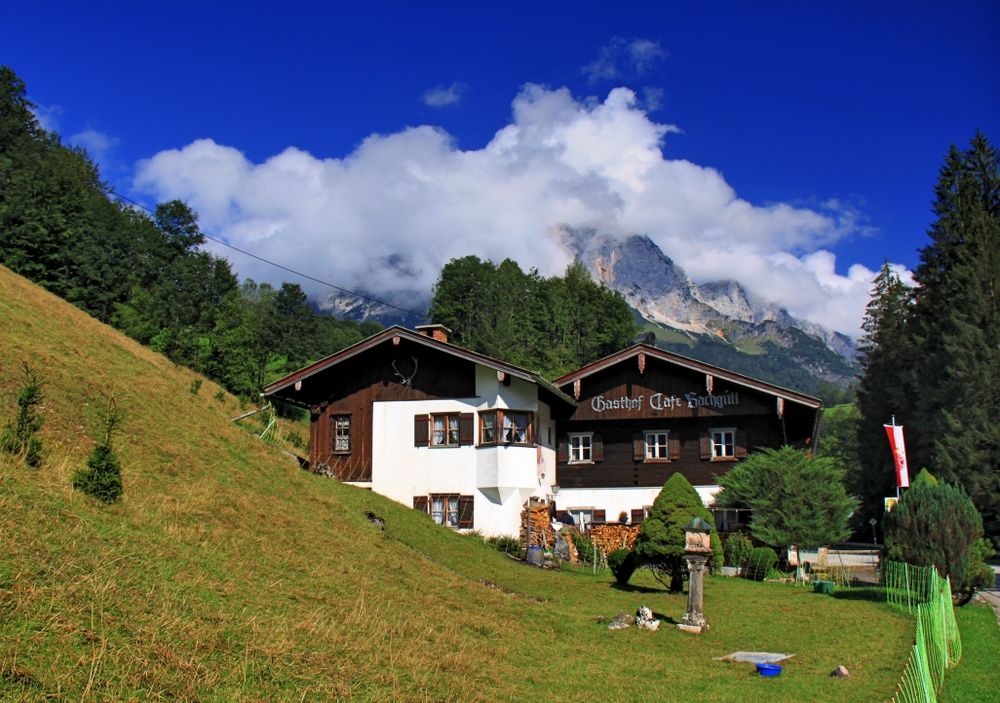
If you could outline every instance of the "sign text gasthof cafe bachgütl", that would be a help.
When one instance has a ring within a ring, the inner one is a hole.
[[[530,497],[572,512],[578,523],[613,521],[624,511],[635,524],[643,519],[663,484],[676,471],[683,473],[710,507],[718,488],[714,477],[759,448],[810,447],[818,427],[820,400],[646,345],[631,347],[550,382],[532,372],[449,344],[442,325],[423,325],[413,331],[395,326],[267,386],[264,394],[311,410],[310,463],[325,463],[339,480],[366,488],[431,514],[436,521],[457,529],[479,529],[486,535],[519,533],[520,513]],[[733,511],[717,511],[719,527],[732,528],[737,516]]]

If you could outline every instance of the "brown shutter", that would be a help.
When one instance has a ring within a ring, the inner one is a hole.
[[[592,524],[601,525],[606,524],[606,512],[603,508],[598,510],[594,510],[592,521]]]
[[[748,452],[747,445],[747,435],[745,430],[736,430],[734,438],[735,442],[734,454],[737,459],[741,459],[746,458]]]
[[[473,413],[461,413],[459,419],[459,428],[460,446],[470,446],[474,444],[474,419],[475,417]]]
[[[633,433],[633,461],[644,461],[646,456],[645,441],[644,435],[641,433]]]
[[[593,435],[592,440],[592,461],[597,462],[603,461],[603,440],[601,435]]]
[[[712,446],[711,437],[708,432],[702,432],[699,438],[700,458],[702,460],[710,460],[712,457]]]
[[[558,441],[557,458],[557,463],[562,464],[567,464],[569,460],[569,441]]]
[[[681,443],[679,439],[673,436],[672,432],[668,437],[668,458],[672,461],[676,461],[680,459],[681,451]]]
[[[413,501],[413,505],[414,509],[420,512],[427,514],[429,513],[429,501],[428,496],[414,496]]]
[[[638,525],[642,523],[644,519],[644,509],[631,509],[631,518],[630,523],[633,525]]]
[[[416,447],[429,446],[430,436],[430,416],[426,415],[414,415],[414,443]]]
[[[459,529],[472,529],[474,525],[474,496],[460,496],[459,501]]]

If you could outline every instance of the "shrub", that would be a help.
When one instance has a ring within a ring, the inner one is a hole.
[[[202,379],[194,379],[191,383],[189,390],[192,395],[197,395],[203,383]]]
[[[42,388],[45,382],[26,361],[21,363],[22,377],[16,403],[17,413],[13,422],[8,424],[0,434],[0,446],[5,452],[18,456],[29,466],[33,468],[38,467],[42,461],[42,441],[38,434],[44,422],[37,409],[44,399]]]
[[[519,538],[508,536],[494,536],[486,539],[486,544],[495,550],[509,554],[519,554],[521,550],[521,544]]]
[[[712,515],[705,507],[699,495],[682,474],[674,473],[666,483],[655,500],[649,516],[642,524],[634,549],[636,566],[647,566],[661,584],[668,585],[671,592],[683,591],[683,581],[687,571],[685,552],[685,533],[684,526],[697,516],[712,524],[714,520]],[[708,561],[709,570],[714,570],[722,565],[723,557],[719,534],[712,528],[711,535],[714,554]]]
[[[120,462],[112,444],[113,435],[117,432],[121,419],[113,394],[109,394],[102,441],[95,445],[87,460],[85,469],[78,469],[74,474],[72,482],[74,488],[78,489],[107,504],[117,501],[123,493]]]
[[[736,532],[728,536],[724,548],[726,565],[739,567],[744,566],[753,548],[752,542],[748,536],[741,532]]]
[[[972,564],[973,548],[983,537],[982,519],[963,487],[933,480],[929,473],[921,471],[892,511],[886,514],[884,520],[885,545],[884,557],[890,560],[899,561],[919,566],[935,566],[939,574],[950,579],[953,592],[968,591],[984,573],[978,564]],[[979,544],[976,554],[983,548]]]
[[[750,550],[747,556],[747,560],[745,564],[745,575],[748,579],[761,581],[769,577],[770,572],[774,568],[778,561],[778,555],[771,547],[761,547]]]
[[[636,568],[634,556],[631,550],[625,549],[619,549],[611,553],[608,558],[608,564],[617,582],[621,584],[627,584],[629,580]]]

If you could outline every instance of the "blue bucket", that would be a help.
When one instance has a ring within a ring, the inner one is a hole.
[[[763,663],[759,663],[755,665],[758,672],[761,676],[771,677],[778,676],[782,670],[782,666],[774,664]]]
[[[538,565],[542,565],[544,560],[544,549],[540,546],[529,546],[527,550],[527,561],[532,564]]]

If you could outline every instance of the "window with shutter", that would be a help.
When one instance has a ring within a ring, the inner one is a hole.
[[[430,417],[427,415],[415,415],[414,420],[414,444],[418,447],[425,447],[429,445],[430,437]]]
[[[699,438],[699,442],[700,460],[711,460],[712,456],[712,440],[710,434],[707,432],[703,432]]]
[[[470,446],[474,444],[474,421],[475,415],[472,413],[462,413],[459,417],[459,442],[460,446]]]
[[[633,433],[633,461],[644,461],[646,457],[645,439],[643,433]]]
[[[474,496],[460,496],[459,501],[459,529],[473,529],[474,525]]]
[[[671,436],[668,441],[668,456],[671,461],[676,461],[680,459],[681,453],[681,443],[679,438]]]
[[[603,509],[595,509],[593,512],[592,524],[598,525],[602,525],[606,523],[606,511]]]
[[[735,433],[735,458],[740,459],[746,458],[748,451],[747,434],[745,430],[737,430]]]

